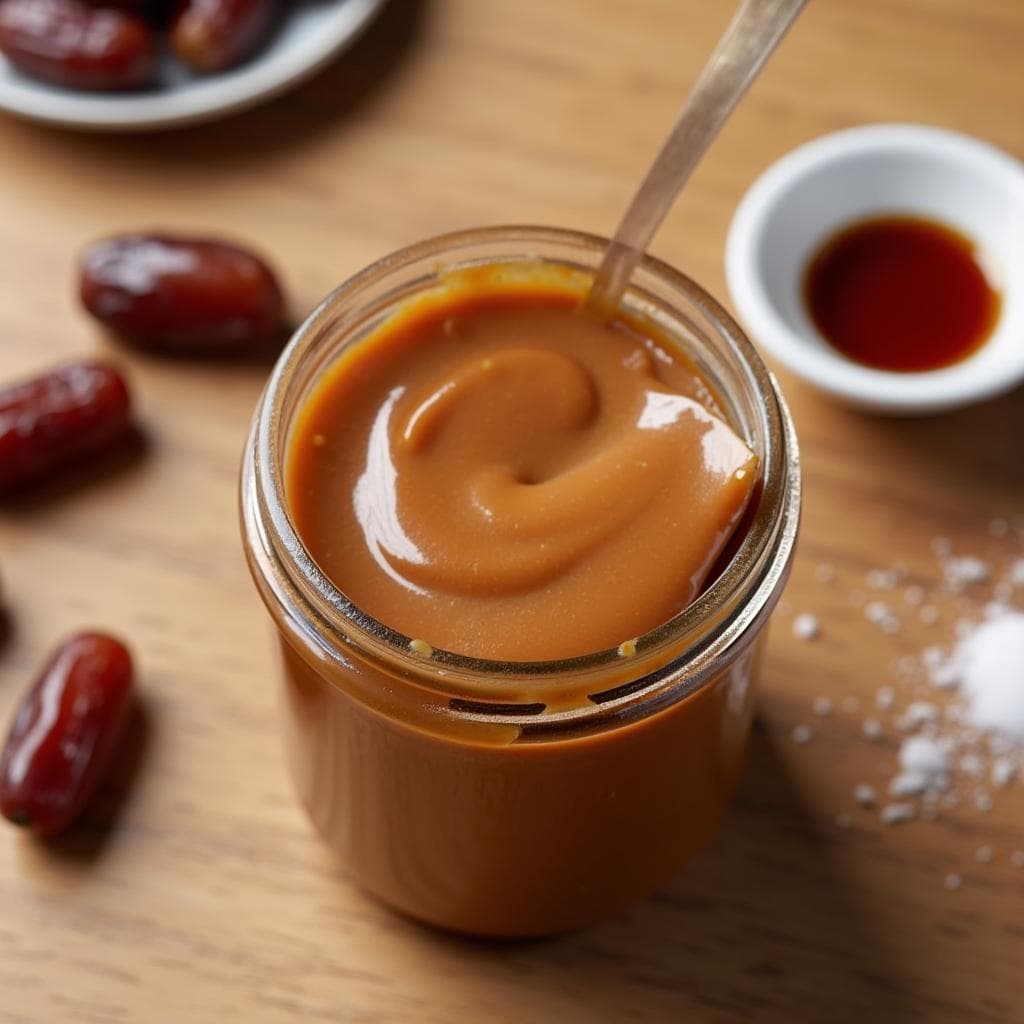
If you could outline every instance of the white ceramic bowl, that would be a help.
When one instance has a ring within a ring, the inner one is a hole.
[[[383,4],[384,0],[320,0],[308,3],[294,3],[276,34],[256,56],[237,68],[211,76],[194,76],[168,56],[161,62],[158,85],[151,91],[120,94],[77,92],[40,82],[18,73],[0,55],[0,108],[29,119],[65,127],[99,131],[120,131],[164,129],[215,119],[262,102],[307,78],[349,45]]]
[[[1024,381],[1024,165],[990,145],[958,133],[927,126],[884,124],[859,127],[825,136],[793,150],[763,173],[740,202],[730,227],[726,250],[726,274],[732,301],[753,338],[771,356],[811,384],[846,403],[869,410],[897,413],[926,413],[968,404],[1003,392]],[[947,224],[973,241],[989,281],[1002,295],[1001,315],[989,339],[972,356],[950,367],[924,372],[890,372],[856,364],[826,343],[811,321],[801,294],[806,265],[824,241],[846,225],[868,217],[891,214],[919,215]]]

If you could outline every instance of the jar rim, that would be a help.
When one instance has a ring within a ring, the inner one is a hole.
[[[708,662],[770,608],[770,600],[788,569],[799,516],[799,462],[792,422],[774,379],[749,340],[725,309],[689,277],[657,258],[645,253],[626,293],[631,293],[641,273],[663,283],[718,329],[757,396],[756,408],[761,419],[761,494],[753,522],[726,567],[698,598],[676,615],[635,639],[636,653],[624,654],[621,645],[569,658],[519,661],[480,658],[438,648],[418,653],[410,637],[384,624],[354,603],[319,569],[300,537],[288,508],[283,471],[289,390],[315,340],[332,324],[336,310],[372,283],[433,258],[448,272],[466,263],[445,263],[445,255],[493,243],[518,244],[520,254],[544,261],[529,246],[566,245],[589,259],[587,269],[594,269],[609,241],[595,234],[549,227],[508,225],[445,233],[390,253],[344,281],[328,295],[295,332],[273,370],[256,410],[242,468],[242,514],[250,565],[266,601],[268,587],[280,602],[298,602],[322,652],[333,646],[361,654],[456,701],[496,701],[495,688],[481,689],[479,681],[516,680],[522,686],[554,678],[616,676],[620,684],[602,689],[600,704],[616,705],[659,683],[680,655],[693,662]],[[527,706],[521,696],[514,706],[521,715]],[[268,580],[272,568],[280,579]],[[480,262],[502,262],[493,256]],[[620,670],[636,666],[624,677]]]

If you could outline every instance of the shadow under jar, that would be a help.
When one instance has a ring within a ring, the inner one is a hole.
[[[623,300],[623,309],[678,347],[708,382],[731,425],[758,456],[760,479],[730,558],[689,607],[629,645],[553,662],[489,661],[417,645],[355,605],[321,572],[296,531],[286,492],[286,456],[296,418],[316,383],[344,350],[361,342],[404,305],[438,287],[444,274],[500,264],[550,268],[588,278],[607,245],[603,238],[558,229],[513,227],[480,229],[431,239],[382,259],[337,288],[299,329],[272,374],[255,414],[242,466],[241,507],[244,545],[253,577],[279,633],[283,664],[282,720],[293,779],[313,820],[359,884],[394,908],[434,925],[482,936],[534,936],[582,927],[619,910],[663,884],[711,838],[738,780],[753,712],[753,689],[767,621],[789,572],[799,517],[799,462],[792,425],[777,386],[751,345],[725,311],[693,282],[660,261],[645,257]]]

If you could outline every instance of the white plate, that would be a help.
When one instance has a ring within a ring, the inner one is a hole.
[[[254,58],[238,68],[208,77],[193,76],[169,57],[160,68],[160,84],[149,92],[110,94],[77,92],[40,82],[16,73],[0,55],[0,109],[34,120],[65,127],[99,131],[121,131],[162,129],[211,120],[260,103],[309,77],[354,40],[386,0],[317,0],[295,4],[272,40]]]

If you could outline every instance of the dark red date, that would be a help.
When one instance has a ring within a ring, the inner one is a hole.
[[[64,830],[85,809],[113,756],[127,720],[133,691],[133,672],[130,654],[118,640],[100,633],[83,633],[72,637],[56,650],[19,707],[0,759],[0,811],[7,819],[44,837]]]
[[[225,355],[244,353],[278,336],[283,324],[283,296],[273,272],[263,260],[242,248],[215,240],[156,235],[126,235],[99,241],[86,249],[80,260],[80,297],[87,310],[115,333],[143,348],[168,353]]]
[[[153,32],[144,20],[126,11],[91,7],[80,0],[0,0],[0,50],[17,69],[30,76],[73,89],[105,91],[118,91],[142,88],[153,80],[156,68],[156,46]]]
[[[43,376],[0,388],[0,495],[10,494],[37,483],[113,446],[127,434],[130,428],[130,398],[126,383],[118,371],[109,365],[97,362],[79,362],[62,366]]]
[[[253,52],[266,38],[277,14],[277,3],[272,0],[186,0],[171,26],[171,46],[177,56],[195,70],[204,73],[221,71],[238,64]]]

